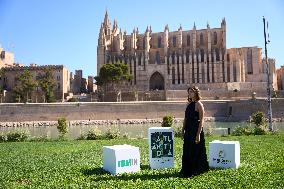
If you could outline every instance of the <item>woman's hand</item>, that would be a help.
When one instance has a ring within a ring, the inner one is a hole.
[[[195,142],[196,144],[200,143],[200,137],[199,133],[196,137]]]

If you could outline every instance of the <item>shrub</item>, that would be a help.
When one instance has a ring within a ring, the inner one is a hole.
[[[239,126],[237,126],[232,133],[233,136],[249,135],[253,134],[252,133],[252,130],[247,126],[243,127]]]
[[[259,111],[252,114],[252,122],[255,123],[255,126],[253,130],[253,134],[256,135],[263,135],[267,134],[267,124],[265,120],[265,114],[262,112]]]
[[[86,136],[86,139],[89,140],[95,140],[102,139],[102,134],[101,130],[100,130],[96,128],[93,128],[89,130]]]
[[[57,128],[60,135],[60,138],[65,136],[65,135],[68,131],[67,127],[67,123],[66,118],[63,117],[58,119],[58,124]]]
[[[267,134],[267,133],[266,129],[260,126],[258,127],[253,128],[253,131],[252,131],[254,135],[263,135]]]
[[[0,142],[5,142],[7,140],[7,136],[3,133],[0,133]]]
[[[256,126],[262,126],[260,125],[264,126],[266,124],[265,121],[265,114],[263,112],[259,111],[252,114],[252,122],[255,123]]]
[[[162,127],[171,127],[173,124],[173,116],[169,115],[163,117]]]
[[[15,130],[7,132],[6,137],[6,141],[16,142],[17,141],[24,141],[28,139],[29,137],[29,132],[25,130]]]
[[[117,127],[113,127],[113,128],[108,129],[104,137],[104,138],[109,139],[116,139],[120,137],[120,132],[118,128]]]

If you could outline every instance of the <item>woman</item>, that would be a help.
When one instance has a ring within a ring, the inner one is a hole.
[[[199,101],[201,100],[199,89],[196,87],[191,87],[187,89],[188,93],[188,105],[185,112],[185,116],[183,126],[184,143],[183,145],[182,168],[180,172],[184,177],[189,177],[200,174],[209,170],[209,167],[207,159],[205,144],[204,134],[203,130],[204,116],[204,109],[203,104]]]

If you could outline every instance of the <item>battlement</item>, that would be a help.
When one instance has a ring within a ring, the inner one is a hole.
[[[64,65],[46,65],[38,66],[33,65],[31,66],[21,66],[7,67],[3,68],[3,71],[15,71],[30,70],[44,70],[45,68],[49,68],[57,70],[58,69],[63,69],[64,67]]]

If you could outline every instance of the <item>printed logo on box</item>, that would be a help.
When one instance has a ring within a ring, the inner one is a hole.
[[[128,159],[126,160],[122,160],[118,161],[117,165],[118,163],[118,167],[128,167],[132,166],[137,165],[137,159]]]
[[[170,157],[173,157],[173,143],[172,132],[153,132],[155,133],[151,133],[151,144],[152,158]]]
[[[231,160],[229,160],[225,158],[226,154],[225,155],[225,150],[221,149],[220,149],[218,153],[218,158],[213,158],[213,162],[216,162],[218,164],[226,164],[231,163]]]

